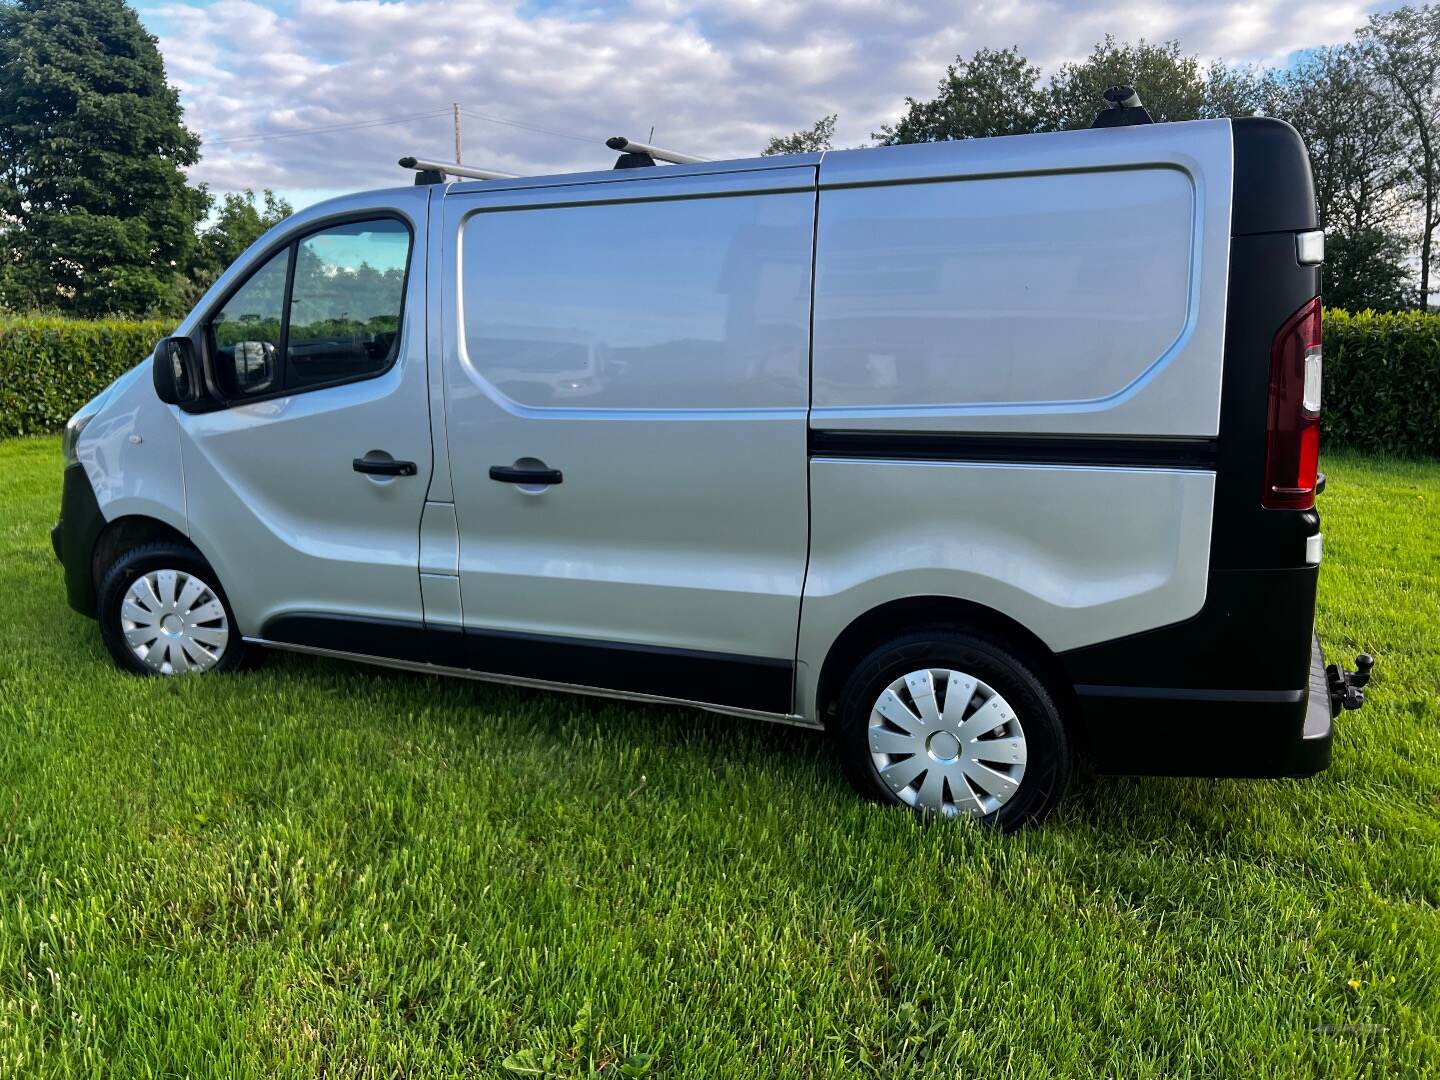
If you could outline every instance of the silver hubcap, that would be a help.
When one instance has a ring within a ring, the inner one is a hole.
[[[201,579],[184,571],[163,569],[148,572],[136,579],[125,593],[121,609],[121,627],[132,653],[143,663],[159,674],[173,675],[206,670],[214,666],[224,654],[229,638],[228,622],[223,605],[211,587]]]
[[[913,807],[950,816],[962,814],[979,817],[995,812],[1015,795],[1023,779],[1027,758],[1025,735],[1013,709],[997,691],[969,674],[945,669],[915,670],[893,682],[882,692],[872,709],[868,727],[869,751],[879,776],[901,800]]]

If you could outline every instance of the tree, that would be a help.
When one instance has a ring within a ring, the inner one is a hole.
[[[882,144],[935,141],[1088,127],[1104,104],[1103,91],[1116,84],[1133,85],[1156,121],[1251,115],[1261,108],[1267,77],[1255,68],[1214,62],[1206,69],[1196,57],[1183,55],[1175,40],[1159,44],[1119,42],[1109,34],[1083,62],[1064,65],[1041,87],[1041,71],[1014,47],[1000,51],[979,49],[969,61],[958,56],[940,81],[936,98],[921,101],[908,97],[900,120],[872,136]]]
[[[907,96],[905,110],[898,122],[871,136],[883,145],[953,140],[1035,132],[1049,128],[1048,99],[1039,85],[1040,69],[1028,61],[1016,47],[1001,50],[979,49],[968,61],[958,55],[939,82],[936,97],[923,102]]]
[[[1340,235],[1359,236],[1366,231],[1388,229],[1405,207],[1396,193],[1403,187],[1406,171],[1404,135],[1398,111],[1375,108],[1383,94],[1376,75],[1360,49],[1350,45],[1314,50],[1294,66],[1270,80],[1267,111],[1289,122],[1302,136],[1310,153],[1320,220],[1333,240]]]
[[[819,119],[809,128],[800,130],[785,136],[772,136],[762,153],[763,156],[824,151],[831,149],[838,114],[830,114]]]
[[[224,196],[213,222],[200,232],[194,258],[189,273],[189,287],[185,298],[187,308],[253,243],[270,228],[293,213],[293,207],[269,189],[265,190],[259,205],[253,190],[247,189],[243,192],[229,193]]]
[[[1420,8],[1406,7],[1384,14],[1372,15],[1367,26],[1360,30],[1361,44],[1375,70],[1393,92],[1393,107],[1399,110],[1406,126],[1408,170],[1418,212],[1420,228],[1419,307],[1428,307],[1433,235],[1440,222],[1440,7],[1428,5]]]
[[[5,0],[0,3],[0,212],[9,305],[60,309],[82,315],[156,310],[170,302],[195,244],[195,227],[209,204],[205,193],[188,186],[182,168],[198,160],[199,140],[183,126],[177,93],[168,85],[156,42],[124,0]]]
[[[1252,65],[1232,65],[1218,60],[1212,62],[1206,72],[1202,110],[1197,119],[1248,117],[1262,112],[1269,95],[1269,88],[1274,76],[1271,71]]]
[[[1089,127],[1101,105],[1104,90],[1118,83],[1135,87],[1145,107],[1156,122],[1250,115],[1260,107],[1263,79],[1254,69],[1215,63],[1203,70],[1198,57],[1182,55],[1179,43],[1173,40],[1158,44],[1120,42],[1108,33],[1083,62],[1063,65],[1050,79],[1049,95],[1054,127],[1064,129]]]
[[[1407,260],[1406,244],[1402,239],[1380,229],[1368,227],[1354,232],[1340,231],[1327,235],[1325,258],[1322,270],[1322,291],[1326,304],[1352,311],[1370,309],[1381,311],[1401,310],[1413,306],[1414,286]]]

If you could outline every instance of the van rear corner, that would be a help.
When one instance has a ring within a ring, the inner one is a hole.
[[[1330,764],[1335,720],[1343,709],[1360,707],[1372,660],[1361,656],[1353,673],[1326,661],[1315,627],[1315,600],[1323,538],[1316,498],[1326,482],[1318,469],[1322,366],[1320,276],[1323,250],[1307,150],[1295,130],[1277,119],[1253,118],[1232,121],[1234,159],[1230,249],[1220,413],[1215,458],[1215,496],[1206,601],[1199,614],[1180,623],[1062,656],[1077,686],[1085,741],[1101,772],[1228,777],[1308,777]]]

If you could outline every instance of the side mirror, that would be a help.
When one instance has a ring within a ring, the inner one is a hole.
[[[240,394],[251,394],[263,392],[272,388],[276,372],[276,349],[272,343],[261,341],[241,341],[226,349],[221,349],[221,359],[226,359],[226,353],[233,368],[232,374],[234,387]]]
[[[157,396],[163,403],[183,406],[199,400],[203,393],[204,382],[193,341],[186,337],[170,337],[161,340],[155,349],[153,365],[153,381]]]

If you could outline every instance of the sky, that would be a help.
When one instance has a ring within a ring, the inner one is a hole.
[[[900,113],[905,96],[931,97],[948,61],[981,47],[1017,46],[1046,72],[1083,56],[1109,31],[1121,38],[1178,39],[1185,50],[1205,58],[1283,64],[1299,50],[1348,40],[1377,4],[1348,0],[1243,0],[1231,3],[1121,2],[1094,0],[1004,0],[974,3],[922,3],[905,0],[659,0],[520,0],[138,0],[141,21],[158,37],[170,79],[180,90],[188,125],[203,137],[203,157],[190,176],[217,191],[273,188],[299,207],[338,193],[410,182],[394,163],[405,154],[453,161],[452,102],[461,103],[465,163],[523,174],[608,168],[615,159],[602,140],[617,133],[667,146],[709,158],[752,156],[774,135],[796,130],[829,113],[839,113],[836,145],[858,145]]]

